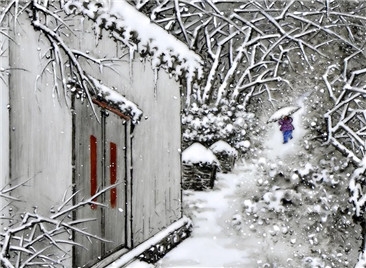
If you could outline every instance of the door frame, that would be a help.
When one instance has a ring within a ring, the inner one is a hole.
[[[123,162],[125,174],[124,175],[124,195],[125,201],[124,212],[125,218],[124,243],[107,253],[105,251],[105,247],[102,245],[102,260],[94,259],[88,264],[88,267],[104,267],[103,265],[109,264],[124,254],[133,247],[132,226],[133,226],[132,207],[132,176],[133,172],[132,153],[132,134],[134,126],[132,124],[130,118],[118,110],[108,105],[109,103],[99,100],[93,98],[93,104],[100,108],[101,113],[105,112],[106,110],[111,112],[120,117],[123,122],[124,126],[124,143],[126,152],[124,156]],[[72,110],[72,168],[73,166],[72,174],[73,194],[77,191],[76,187],[77,183],[76,164],[76,132],[75,130],[77,126],[76,117],[75,102],[82,101],[73,96],[71,104]],[[72,248],[72,260],[73,266],[75,266],[77,257],[76,250],[75,251],[76,244]],[[102,175],[103,187],[106,186],[106,167],[102,168]],[[102,147],[103,155],[105,159],[107,145],[104,140]],[[105,136],[105,128],[101,126],[101,134],[103,139]],[[74,210],[72,216],[74,220],[78,216]],[[77,203],[77,199],[74,195],[73,200],[73,205]],[[101,121],[105,120],[105,116],[101,116]],[[102,221],[107,219],[102,219],[98,222],[102,225]],[[73,239],[75,239],[75,232],[73,232]],[[95,115],[95,120],[97,120],[97,115]],[[103,230],[101,234],[106,233]],[[91,107],[87,108],[92,111]],[[104,229],[103,225],[101,228]]]

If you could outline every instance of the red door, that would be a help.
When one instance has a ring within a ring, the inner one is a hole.
[[[105,256],[121,248],[125,247],[126,243],[126,153],[126,122],[117,115],[95,106],[96,113],[100,119],[99,122],[88,104],[77,101],[75,105],[74,128],[74,140],[75,170],[74,174],[75,190],[78,192],[75,198],[75,203],[92,197],[97,194],[100,190],[110,187],[105,193],[92,199],[94,203],[79,209],[74,216],[76,220],[87,219],[94,219],[86,222],[78,226],[87,232],[107,240],[109,242],[103,242],[97,239],[91,239],[82,234],[75,232],[75,242],[83,246],[74,246],[74,266],[76,267],[95,262],[101,257]]]

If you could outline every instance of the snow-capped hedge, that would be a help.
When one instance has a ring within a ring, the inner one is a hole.
[[[220,163],[212,151],[201,144],[196,142],[183,151],[182,158],[183,165],[182,169],[183,173],[182,186],[183,189],[189,189],[201,191],[202,190],[213,188],[215,182],[217,169],[221,168]]]
[[[221,166],[221,171],[224,173],[230,172],[233,168],[235,164],[235,162],[238,156],[238,153],[236,149],[231,146],[226,142],[221,140],[219,140],[210,146],[210,149],[215,155],[219,161]]]
[[[184,164],[188,165],[191,164],[207,164],[219,166],[220,165],[218,160],[215,155],[212,151],[201,144],[197,142],[196,142],[183,151],[182,156],[183,165]]]
[[[231,146],[226,142],[221,140],[219,140],[210,146],[210,150],[215,154],[220,153],[224,153],[230,156],[238,157],[238,153],[236,149]]]

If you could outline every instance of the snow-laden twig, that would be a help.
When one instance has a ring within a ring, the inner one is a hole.
[[[350,178],[349,187],[351,194],[350,201],[354,204],[355,210],[355,214],[358,218],[363,216],[366,203],[366,196],[363,190],[362,181],[365,178],[361,178],[365,175],[366,167],[366,158],[362,158],[359,163],[359,168],[355,169]]]
[[[333,69],[339,70],[338,65],[334,64],[328,66],[326,71],[323,75],[322,77],[328,91],[328,93],[331,99],[335,102],[336,102],[336,98],[333,92],[334,88],[332,87],[332,83],[330,82],[328,78],[331,71],[335,70]]]
[[[333,102],[333,106],[324,116],[327,122],[328,142],[340,151],[349,159],[350,159],[357,168],[351,174],[348,187],[350,195],[349,201],[353,204],[355,221],[361,225],[363,238],[363,242],[361,246],[361,253],[356,267],[364,267],[366,250],[366,222],[365,218],[366,198],[366,193],[364,185],[366,169],[366,163],[365,150],[366,146],[365,137],[366,122],[364,106],[365,105],[364,98],[366,91],[366,87],[364,81],[366,73],[366,69],[353,67],[355,63],[359,62],[362,55],[358,50],[344,59],[342,69],[337,65],[329,65],[323,76],[330,98]]]
[[[217,69],[219,65],[221,50],[222,47],[220,46],[218,47],[215,55],[213,64],[208,75],[208,77],[206,81],[206,85],[204,88],[203,94],[202,98],[203,102],[207,102],[209,99],[209,94],[212,88],[212,84],[214,80],[215,74],[216,76]]]
[[[339,40],[340,40],[351,46],[358,51],[361,51],[361,48],[351,41],[345,38],[339,34],[333,31],[326,27],[322,27],[322,26],[315,23],[315,22],[296,15],[292,13],[293,14],[288,14],[287,16],[291,17],[299,21],[302,21],[307,23],[317,28],[322,31],[323,31],[332,36],[333,36]]]
[[[242,58],[244,53],[243,53],[246,46],[247,46],[246,39],[238,49],[238,52],[234,60],[232,65],[226,74],[224,79],[218,90],[218,94],[217,98],[216,105],[218,105],[221,99],[222,97],[223,99],[226,90],[236,70],[238,65]]]
[[[81,86],[89,101],[93,110],[94,114],[96,114],[94,106],[91,97],[90,91],[93,88],[86,86],[90,84],[89,79],[84,73],[84,71],[79,62],[76,56],[73,52],[61,37],[57,33],[53,31],[44,24],[39,20],[39,15],[36,8],[33,12],[34,12],[34,18],[32,21],[32,25],[37,29],[43,32],[54,48],[61,48],[69,58],[70,63],[76,70],[75,74],[80,82],[80,86]],[[34,4],[37,5],[36,1],[33,0]],[[56,72],[56,70],[53,71]],[[66,90],[66,88],[63,89]]]
[[[81,206],[84,206],[88,204],[91,204],[104,205],[96,202],[92,200],[94,200],[98,197],[106,192],[111,189],[116,187],[119,183],[117,183],[104,188],[92,196],[84,200],[78,202],[78,203],[63,210],[58,211],[58,212],[51,216],[51,219],[55,219],[58,218],[63,215],[67,214]],[[67,199],[70,200],[72,199]]]
[[[223,76],[227,78],[232,77],[232,67],[235,63],[235,57],[240,51],[241,42],[236,42],[241,35],[246,35],[243,30],[246,26],[252,30],[245,50],[249,53],[254,45],[259,44],[265,49],[262,55],[258,54],[255,61],[264,61],[270,58],[276,63],[275,76],[280,73],[281,61],[277,56],[281,51],[290,50],[300,50],[304,62],[312,69],[313,63],[309,53],[315,53],[323,57],[328,57],[322,48],[330,42],[340,41],[353,46],[354,50],[360,51],[360,46],[354,42],[354,36],[350,34],[346,36],[342,35],[351,30],[352,20],[360,19],[365,20],[359,16],[355,16],[355,12],[339,11],[339,8],[324,1],[316,1],[311,8],[305,11],[307,6],[300,2],[294,0],[278,6],[277,2],[255,1],[242,2],[238,1],[205,1],[201,0],[191,1],[180,0],[179,3],[182,8],[178,16],[182,19],[178,26],[171,28],[173,33],[184,41],[187,37],[183,31],[189,35],[189,45],[200,43],[200,52],[205,48],[212,61],[210,62],[213,69],[207,74],[203,89],[204,95],[203,102],[207,105],[208,101],[217,105],[219,101],[215,97],[226,96],[221,92],[231,90],[227,85],[227,79],[219,79]],[[153,15],[152,20],[163,26],[174,20],[177,15],[173,7],[164,2],[164,10],[161,4],[145,4]],[[334,17],[345,23],[334,28]],[[205,39],[195,34],[204,28]],[[209,86],[221,89],[218,94],[211,94],[215,89],[208,89]],[[318,43],[314,44],[313,40],[318,37],[325,39]],[[238,65],[235,72],[242,72],[243,65]],[[236,86],[237,80],[232,78],[232,86]],[[212,75],[219,69],[221,75]],[[221,40],[228,40],[224,45],[220,44]],[[198,20],[199,15],[201,20],[205,22],[204,26]],[[220,55],[213,53],[217,51],[220,46]],[[298,63],[289,61],[293,65]],[[203,40],[207,44],[201,44]],[[207,100],[208,95],[211,99]]]
[[[97,220],[93,218],[73,219],[68,217],[72,212],[94,203],[94,199],[112,188],[116,187],[116,183],[99,191],[94,195],[78,202],[74,205],[65,205],[75,199],[75,193],[71,197],[65,198],[64,204],[62,205],[57,213],[52,213],[47,216],[43,216],[37,213],[25,213],[21,221],[11,226],[0,232],[0,243],[1,247],[0,256],[0,263],[6,267],[26,267],[39,264],[46,265],[50,267],[63,266],[62,263],[66,258],[61,256],[70,254],[61,246],[64,244],[83,247],[87,249],[87,246],[70,240],[59,239],[63,236],[71,237],[72,232],[77,233],[91,239],[95,239],[107,243],[111,241],[89,232],[83,228],[78,227],[84,223]],[[56,255],[57,249],[60,255]],[[105,206],[102,204],[98,203],[99,206]],[[49,255],[51,249],[53,254]],[[17,258],[13,259],[14,255]],[[16,265],[12,262],[15,261]]]
[[[179,0],[174,0],[175,12],[177,20],[181,27],[183,34],[185,37],[187,43],[189,43],[189,38],[188,38],[186,30],[184,26],[183,25],[183,24],[180,11]]]

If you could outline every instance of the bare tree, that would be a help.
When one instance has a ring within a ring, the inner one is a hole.
[[[227,98],[233,103],[240,103],[246,106],[252,98],[259,95],[266,94],[270,102],[274,101],[273,92],[287,86],[291,86],[295,76],[312,72],[318,65],[319,56],[331,61],[329,46],[341,43],[351,47],[354,51],[361,51],[360,38],[356,33],[356,27],[364,28],[363,3],[350,3],[346,1],[276,1],[215,1],[207,0],[187,1],[183,0],[167,1],[158,1],[130,0],[140,10],[150,16],[151,20],[160,25],[182,40],[192,49],[202,55],[207,63],[207,73],[204,83],[196,89],[195,96],[199,103],[214,103],[218,105],[223,98]]]
[[[192,88],[193,92],[187,91],[186,110],[183,116],[185,123],[183,127],[186,135],[190,137],[197,133],[197,139],[212,143],[218,139],[245,140],[242,133],[231,127],[232,122],[236,122],[238,118],[227,113],[228,106],[235,107],[251,112],[260,112],[261,107],[249,104],[255,100],[265,99],[275,108],[288,104],[289,100],[285,96],[302,89],[306,83],[313,89],[318,82],[313,78],[325,72],[331,66],[341,64],[343,58],[363,51],[365,20],[365,3],[355,1],[277,1],[245,1],[231,0],[221,1],[203,0],[187,1],[183,0],[167,1],[128,0],[138,9],[149,16],[151,20],[159,25],[184,42],[193,50],[201,55],[204,59],[206,71],[202,80]],[[208,114],[220,117],[222,112],[229,128],[234,130],[230,135],[209,131],[207,125],[197,129],[196,119]],[[197,114],[197,108],[203,111]],[[187,141],[194,141],[194,136]]]
[[[366,70],[363,65],[366,56],[360,52],[355,52],[344,59],[342,66],[336,65],[329,66],[323,77],[333,106],[325,115],[327,123],[327,142],[333,145],[347,157],[356,167],[350,176],[349,181],[350,200],[353,204],[355,209],[354,214],[355,220],[360,223],[363,231],[363,243],[361,249],[362,253],[357,267],[366,267],[366,261],[365,254],[366,246],[366,226],[365,211],[366,203],[365,182],[366,160],[365,154],[366,146],[365,142],[366,134],[366,115],[365,106],[366,86],[365,82],[366,74]]]
[[[366,205],[366,196],[364,188],[366,165],[365,149],[366,122],[365,105],[366,88],[365,81],[366,75],[364,50],[365,28],[365,3],[354,1],[243,1],[212,1],[208,0],[186,1],[182,0],[168,1],[157,1],[131,0],[139,10],[149,15],[151,19],[185,42],[189,47],[202,55],[208,63],[204,83],[196,88],[195,99],[198,104],[209,104],[218,106],[223,99],[227,99],[233,104],[243,104],[247,108],[250,101],[256,96],[266,94],[272,104],[286,86],[291,88],[299,77],[311,78],[313,74],[325,73],[323,79],[329,94],[329,101],[334,105],[325,115],[327,122],[327,142],[333,145],[355,164],[356,168],[350,178],[349,188],[351,195],[350,199],[355,208],[355,217],[361,224],[366,235],[366,222],[364,218],[364,212]],[[366,267],[365,240],[362,246],[363,253],[360,258],[359,267]],[[187,105],[191,104],[188,98]]]

